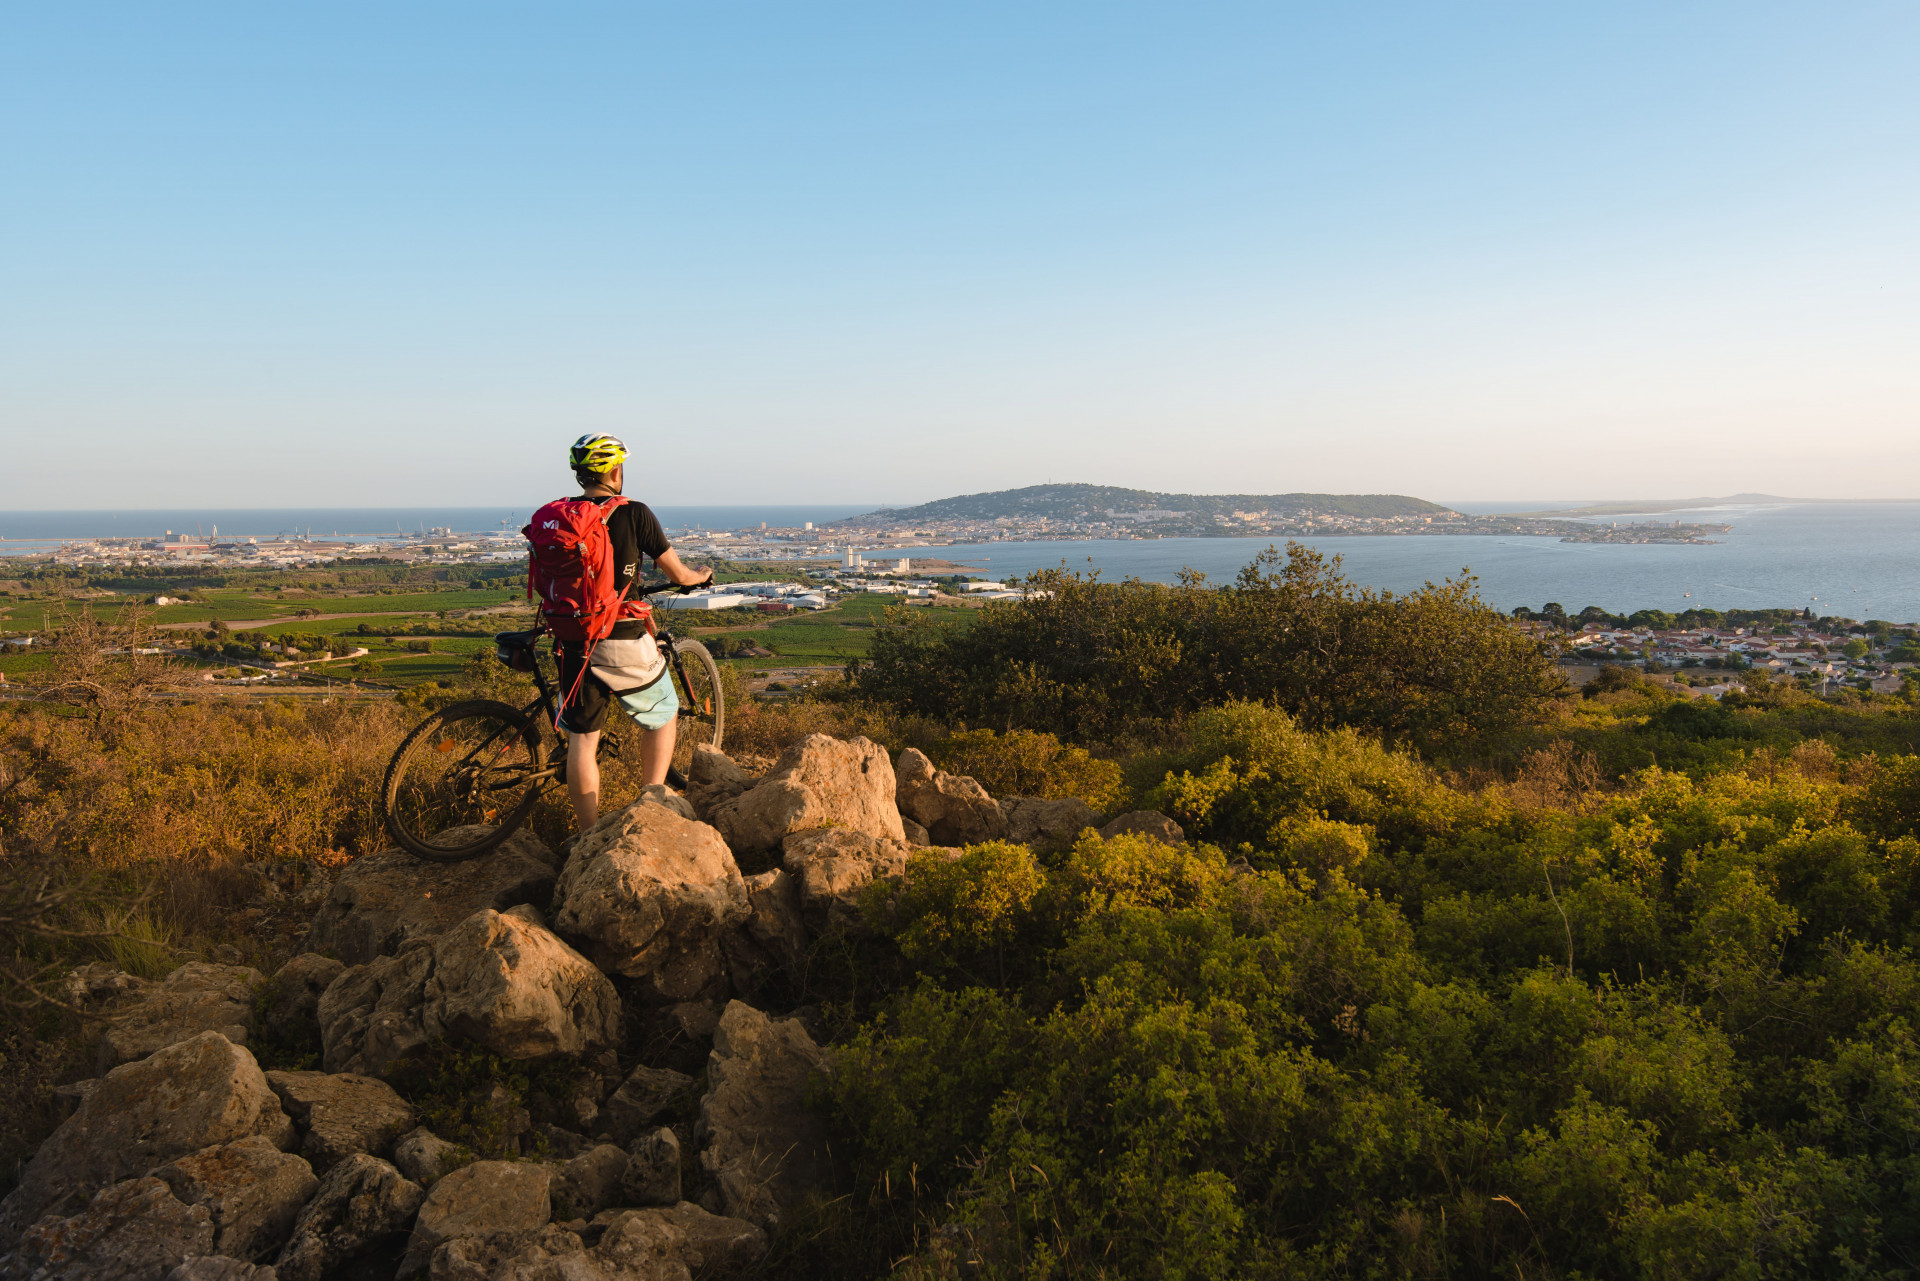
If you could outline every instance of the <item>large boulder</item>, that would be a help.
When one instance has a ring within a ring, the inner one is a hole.
[[[904,842],[878,838],[866,833],[839,828],[823,828],[790,834],[783,843],[784,872],[793,880],[798,909],[806,926],[818,931],[830,921],[857,922],[860,895],[873,880],[903,877],[911,847]]]
[[[682,1186],[681,1148],[678,1136],[672,1128],[663,1126],[635,1140],[624,1164],[619,1187],[623,1204],[636,1207],[671,1206],[680,1202]]]
[[[384,1160],[361,1153],[348,1157],[328,1171],[316,1193],[296,1219],[292,1236],[274,1264],[280,1281],[327,1281],[341,1266],[405,1232],[425,1198],[425,1191]]]
[[[1057,850],[1071,846],[1084,830],[1101,826],[1100,816],[1086,802],[1078,798],[1047,799],[1026,797],[1003,797],[998,801],[1006,823],[1005,839],[1041,850]]]
[[[417,1052],[436,1039],[463,1040],[517,1061],[588,1052],[618,1041],[620,1013],[618,993],[603,974],[522,908],[505,914],[484,907],[435,939],[410,941],[397,954],[346,970],[327,990],[318,1008],[327,1071],[379,1073],[395,1059]]]
[[[751,789],[757,779],[713,746],[702,744],[695,747],[688,770],[689,785],[685,796],[703,819],[719,804],[732,799]]]
[[[425,1272],[437,1248],[453,1238],[529,1238],[551,1220],[552,1168],[544,1165],[491,1160],[474,1162],[439,1179],[422,1204],[397,1275],[401,1279]]]
[[[717,1185],[726,1214],[767,1227],[814,1194],[830,1195],[832,1168],[826,1121],[807,1106],[809,1076],[826,1067],[826,1057],[796,1018],[775,1019],[736,1000],[722,1013],[708,1068],[709,1088],[701,1103],[700,1130],[705,1139],[701,1166]]]
[[[263,1015],[263,1033],[284,1044],[297,1043],[317,1034],[317,1013],[320,997],[345,967],[340,960],[314,953],[304,953],[289,960],[268,980]]]
[[[253,1028],[255,999],[266,979],[254,968],[193,961],[174,970],[161,983],[146,988],[112,1019],[103,1038],[100,1070],[145,1057],[151,1053],[207,1031],[219,1032],[235,1045],[246,1045]]]
[[[622,1182],[631,1157],[624,1148],[608,1143],[601,1143],[590,1147],[563,1163],[553,1178],[551,1193],[555,1216],[562,1219],[590,1217],[611,1205],[639,1203],[620,1201]]]
[[[258,1136],[216,1146],[178,1159],[153,1171],[183,1204],[206,1207],[214,1229],[213,1247],[223,1256],[250,1262],[275,1254],[291,1235],[296,1217],[318,1188],[319,1181],[305,1158],[280,1151],[270,1140]]]
[[[630,1266],[649,1257],[675,1259],[699,1275],[734,1275],[752,1266],[766,1252],[766,1234],[756,1225],[738,1218],[715,1215],[687,1201],[668,1207],[623,1212],[608,1225],[595,1251],[611,1264]]]
[[[183,1204],[159,1178],[143,1177],[122,1181],[105,1188],[73,1216],[47,1215],[23,1234],[14,1253],[0,1262],[0,1279],[8,1281],[52,1281],[56,1278],[85,1278],[89,1281],[161,1281],[187,1257],[210,1253],[216,1233],[207,1207]]]
[[[381,1079],[353,1073],[332,1074],[310,1071],[276,1071],[267,1073],[268,1082],[303,1135],[301,1149],[316,1170],[324,1172],[348,1156],[363,1152],[387,1157],[397,1140],[416,1126],[416,1111]]]
[[[998,804],[975,779],[935,769],[930,759],[916,748],[903,749],[895,768],[899,812],[924,827],[935,846],[960,846],[1004,837],[1007,825]]]
[[[1099,835],[1106,840],[1122,834],[1142,834],[1167,844],[1179,844],[1185,841],[1184,831],[1178,823],[1166,815],[1157,811],[1131,811],[1117,817],[1100,828]]]
[[[611,815],[578,838],[556,889],[554,921],[560,933],[581,940],[582,948],[601,969],[640,980],[659,1001],[684,1001],[707,995],[724,983],[724,963],[718,945],[722,935],[749,915],[745,885],[731,852],[714,827],[687,819],[663,805],[643,802]]]
[[[633,1141],[676,1107],[689,1100],[695,1078],[676,1071],[642,1065],[636,1068],[605,1102],[600,1110],[599,1123],[607,1137],[614,1143],[624,1145]]]
[[[74,1114],[42,1143],[14,1190],[0,1203],[0,1248],[46,1214],[71,1215],[83,1209],[96,1191],[207,1147],[261,1134],[283,1149],[293,1146],[294,1129],[251,1054],[216,1031],[204,1033],[112,1070],[81,1102]]]
[[[830,826],[866,833],[879,839],[904,840],[900,811],[896,803],[894,770],[883,749],[862,736],[845,742],[815,733],[788,747],[765,777],[744,793],[713,806],[711,820],[734,850],[744,853],[775,850],[789,833]]]
[[[393,954],[410,940],[434,937],[486,907],[500,912],[521,904],[544,901],[553,889],[559,859],[530,832],[522,828],[491,852],[477,858],[456,863],[429,862],[397,849],[366,855],[343,868],[313,920],[305,944],[311,952],[330,952],[348,965],[366,964],[379,956]]]

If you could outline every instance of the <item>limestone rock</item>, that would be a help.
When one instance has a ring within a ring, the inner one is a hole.
[[[203,1255],[188,1258],[167,1274],[165,1281],[277,1281],[277,1272],[271,1265],[256,1265],[224,1255]]]
[[[252,1030],[254,1000],[265,979],[257,969],[193,961],[173,971],[162,982],[140,991],[138,998],[112,1020],[103,1039],[101,1070],[144,1057],[155,1051],[207,1031],[219,1032],[235,1045],[245,1045]]]
[[[318,1191],[296,1219],[292,1236],[275,1264],[279,1281],[324,1281],[342,1265],[405,1231],[426,1197],[425,1191],[384,1160],[359,1152],[339,1162],[322,1179]]]
[[[1100,817],[1086,802],[1077,798],[1046,799],[1022,797],[1002,797],[999,802],[1006,821],[1006,839],[1041,850],[1055,850],[1070,847],[1084,829],[1100,827]]]
[[[791,834],[785,838],[783,856],[786,873],[795,880],[801,918],[815,931],[825,926],[829,920],[857,921],[860,893],[876,879],[903,877],[910,848],[904,841],[883,840],[864,833],[838,828],[824,828]]]
[[[534,1232],[485,1237],[456,1237],[439,1245],[432,1257],[428,1273],[429,1281],[652,1281],[652,1274],[608,1273],[588,1253],[580,1236],[558,1225],[549,1225]]]
[[[268,1139],[257,1136],[217,1146],[180,1158],[153,1171],[183,1204],[204,1206],[209,1211],[214,1231],[213,1249],[235,1260],[253,1261],[277,1252],[290,1236],[296,1217],[318,1189],[319,1181],[307,1160],[281,1151]]]
[[[268,1003],[264,1013],[264,1030],[281,1041],[299,1041],[317,1029],[318,1002],[326,989],[345,967],[341,961],[315,953],[304,953],[291,959],[272,976],[267,988]]]
[[[561,933],[581,940],[585,952],[601,969],[642,980],[660,1000],[687,1000],[706,994],[725,982],[718,938],[749,915],[745,886],[730,850],[713,827],[686,819],[660,804],[639,803],[608,817],[577,839],[556,891],[555,924]]]
[[[428,1188],[456,1166],[467,1153],[459,1146],[440,1138],[422,1126],[402,1137],[394,1147],[393,1163],[407,1178]]]
[[[561,1165],[554,1178],[551,1193],[556,1215],[570,1218],[591,1216],[611,1205],[637,1203],[619,1201],[622,1182],[630,1157],[624,1148],[611,1144],[603,1143],[591,1147]]]
[[[718,805],[740,795],[751,788],[757,780],[729,757],[709,745],[703,744],[695,747],[689,768],[689,784],[687,796],[697,814],[704,818]]]
[[[558,859],[544,844],[523,828],[494,850],[478,858],[456,863],[427,862],[401,850],[388,850],[358,858],[342,870],[314,918],[305,944],[311,952],[329,951],[348,965],[366,964],[381,955],[392,954],[411,939],[436,936],[485,907],[500,911],[520,904],[545,899],[553,887]]]
[[[690,821],[699,821],[699,816],[688,799],[665,784],[651,784],[642,788],[634,804],[657,804]]]
[[[619,996],[605,976],[550,931],[521,915],[483,908],[435,939],[407,943],[398,954],[345,970],[323,996],[319,1009],[326,1069],[378,1073],[395,1059],[414,1053],[436,1038],[464,1040],[517,1060],[587,1052],[619,1039]]]
[[[652,1256],[676,1259],[692,1272],[707,1275],[728,1275],[751,1267],[766,1251],[766,1235],[757,1225],[739,1219],[712,1214],[688,1201],[670,1207],[629,1211],[618,1215],[608,1227],[594,1251],[610,1263],[620,1265]]]
[[[933,845],[960,846],[1004,837],[1007,827],[999,806],[979,783],[972,778],[937,770],[926,755],[913,747],[902,750],[896,768],[899,811],[926,828]]]
[[[216,1032],[205,1032],[108,1073],[68,1120],[43,1142],[14,1189],[0,1204],[0,1247],[45,1214],[76,1214],[96,1191],[212,1145],[262,1135],[284,1148],[293,1146],[293,1128],[251,1054]]]
[[[331,1074],[309,1071],[267,1073],[268,1082],[303,1135],[301,1149],[316,1170],[323,1173],[348,1155],[361,1152],[386,1157],[396,1140],[415,1126],[416,1111],[381,1079],[351,1073]]]
[[[927,847],[932,845],[932,837],[925,827],[916,821],[903,815],[902,822],[904,838],[909,845],[916,847]]]
[[[323,1065],[327,1071],[378,1073],[393,1061],[422,1051],[431,1039],[424,1020],[426,986],[435,968],[433,940],[421,939],[405,944],[395,956],[379,956],[366,964],[349,967],[338,976],[322,996],[317,1011],[323,1046]]]
[[[904,840],[900,810],[896,804],[894,770],[883,749],[862,736],[845,742],[815,733],[788,747],[768,774],[748,791],[713,807],[710,818],[732,848],[743,853],[775,849],[789,833],[832,825],[892,841]]]
[[[1156,811],[1133,811],[1117,817],[1100,828],[1100,835],[1104,840],[1126,833],[1140,833],[1169,844],[1184,843],[1184,832],[1178,823],[1164,814]]]
[[[670,1127],[660,1127],[634,1141],[625,1163],[619,1186],[623,1204],[642,1207],[675,1205],[681,1200],[681,1148],[677,1135]]]
[[[182,1204],[159,1178],[143,1177],[118,1182],[100,1191],[85,1208],[70,1217],[46,1216],[22,1234],[16,1252],[0,1263],[0,1277],[7,1281],[51,1281],[55,1278],[85,1278],[89,1281],[159,1281],[188,1257],[210,1252],[215,1234],[207,1207]]]
[[[767,1226],[812,1194],[828,1194],[832,1173],[826,1122],[806,1106],[809,1074],[826,1067],[826,1057],[796,1018],[775,1020],[737,1000],[729,1004],[720,1021],[708,1069],[709,1088],[702,1101],[700,1126],[707,1143],[701,1155],[703,1169],[715,1180],[727,1215]]]
[[[722,940],[734,989],[749,994],[760,990],[781,973],[796,977],[803,972],[809,944],[808,933],[801,916],[800,880],[783,869],[775,869],[745,878],[750,915],[745,923]]]
[[[624,1145],[631,1142],[686,1098],[694,1085],[693,1077],[671,1070],[639,1066],[607,1100],[601,1110],[601,1121],[609,1138],[615,1143]]]
[[[108,963],[95,961],[82,965],[69,973],[66,983],[66,996],[69,1004],[82,1005],[95,1001],[106,1001],[144,990],[151,985],[149,981],[129,974]]]
[[[501,1161],[478,1161],[442,1177],[425,1197],[397,1275],[402,1279],[425,1272],[436,1250],[445,1242],[460,1237],[485,1239],[535,1233],[551,1219],[550,1189],[553,1179],[553,1169],[541,1165]]]

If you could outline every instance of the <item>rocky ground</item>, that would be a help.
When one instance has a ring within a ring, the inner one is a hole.
[[[807,1107],[808,1080],[833,1069],[810,1008],[792,1005],[812,939],[829,930],[859,930],[862,894],[877,879],[903,877],[914,851],[1002,838],[1040,845],[1068,842],[1101,819],[1081,801],[991,797],[973,779],[945,774],[911,748],[894,761],[872,742],[811,736],[757,776],[710,749],[697,756],[685,796],[658,787],[573,840],[562,858],[523,832],[471,863],[429,865],[396,850],[360,858],[299,900],[257,907],[247,922],[262,929],[312,910],[296,955],[271,976],[241,965],[195,961],[152,983],[97,964],[74,973],[69,995],[103,1018],[98,1077],[61,1088],[74,1107],[0,1205],[0,1281],[74,1277],[118,1281],[315,1281],[338,1277],[420,1277],[443,1281],[653,1281],[734,1275],[753,1269],[784,1222],[840,1189],[824,1118]],[[1102,830],[1181,835],[1163,815],[1121,815]]]

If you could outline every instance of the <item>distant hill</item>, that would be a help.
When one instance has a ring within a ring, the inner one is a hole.
[[[883,521],[902,523],[950,520],[990,520],[1005,517],[1045,517],[1057,520],[1097,520],[1113,515],[1140,513],[1178,513],[1190,517],[1230,516],[1235,512],[1268,512],[1275,516],[1292,516],[1308,513],[1374,518],[1437,515],[1452,511],[1440,505],[1404,495],[1338,495],[1314,493],[1205,495],[1169,493],[1087,484],[1049,484],[948,498],[912,507],[883,509],[835,523],[853,525]]]

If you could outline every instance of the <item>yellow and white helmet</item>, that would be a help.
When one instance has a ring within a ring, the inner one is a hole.
[[[605,473],[624,462],[628,454],[625,444],[613,435],[594,433],[581,436],[570,449],[570,464],[573,470]]]

